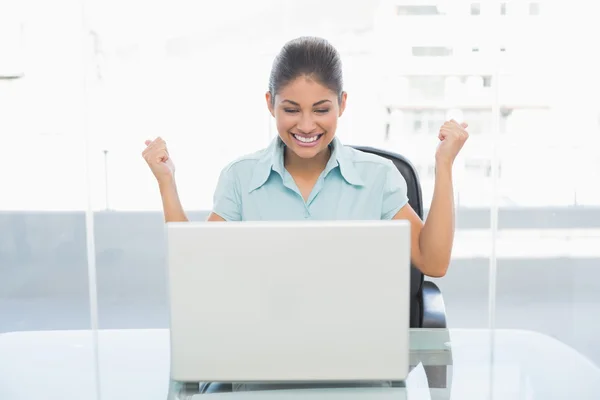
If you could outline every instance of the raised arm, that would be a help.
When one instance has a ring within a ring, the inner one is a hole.
[[[179,197],[175,180],[175,166],[172,159],[169,154],[166,143],[160,136],[154,140],[145,140],[146,147],[142,153],[142,155],[157,180],[162,201],[165,222],[189,222]],[[215,196],[216,201],[215,206],[219,213],[211,212],[207,219],[210,222],[223,222],[227,220],[219,215],[225,215],[230,219],[237,219],[241,218],[238,211],[239,205],[236,201],[235,190],[225,170],[221,175]]]
[[[162,201],[165,222],[187,222],[188,219],[182,206],[178,193],[174,175],[175,171],[175,165],[170,157],[165,141],[159,137],[154,140],[145,142],[146,147],[142,154],[143,157],[149,166],[157,181]]]
[[[439,137],[440,141],[436,154],[435,184],[433,197],[429,213],[424,224],[408,203],[395,215],[393,219],[406,219],[411,222],[412,232],[412,246],[411,257],[414,264],[426,275],[433,277],[441,277],[445,275],[450,263],[455,231],[455,210],[453,188],[452,169],[455,158],[468,138],[467,123],[460,124],[452,120],[445,123],[440,129]]]

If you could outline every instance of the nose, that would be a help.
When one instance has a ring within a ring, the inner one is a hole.
[[[313,132],[316,128],[317,126],[310,113],[302,115],[297,125],[297,127],[300,132],[300,133],[309,134]]]

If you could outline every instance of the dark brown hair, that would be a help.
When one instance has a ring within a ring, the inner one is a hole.
[[[337,94],[339,100],[341,100],[343,89],[342,64],[338,51],[327,40],[316,37],[300,37],[286,43],[274,60],[269,79],[269,90],[273,99],[281,88],[300,76],[308,76],[325,86]]]

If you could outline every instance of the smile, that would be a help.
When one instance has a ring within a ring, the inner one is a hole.
[[[299,145],[307,147],[316,145],[323,135],[323,134],[314,135],[310,136],[305,136],[294,134],[292,134],[292,136]]]

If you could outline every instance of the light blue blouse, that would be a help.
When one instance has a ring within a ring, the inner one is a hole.
[[[324,170],[318,179],[307,201],[305,201],[293,179],[284,167],[284,144],[278,136],[268,147],[255,153],[239,158],[225,167],[221,172],[214,196],[213,212],[228,221],[293,220],[369,220],[390,219],[408,202],[406,181],[391,161],[375,155],[362,152],[342,144],[338,138],[333,139],[331,156]]]

